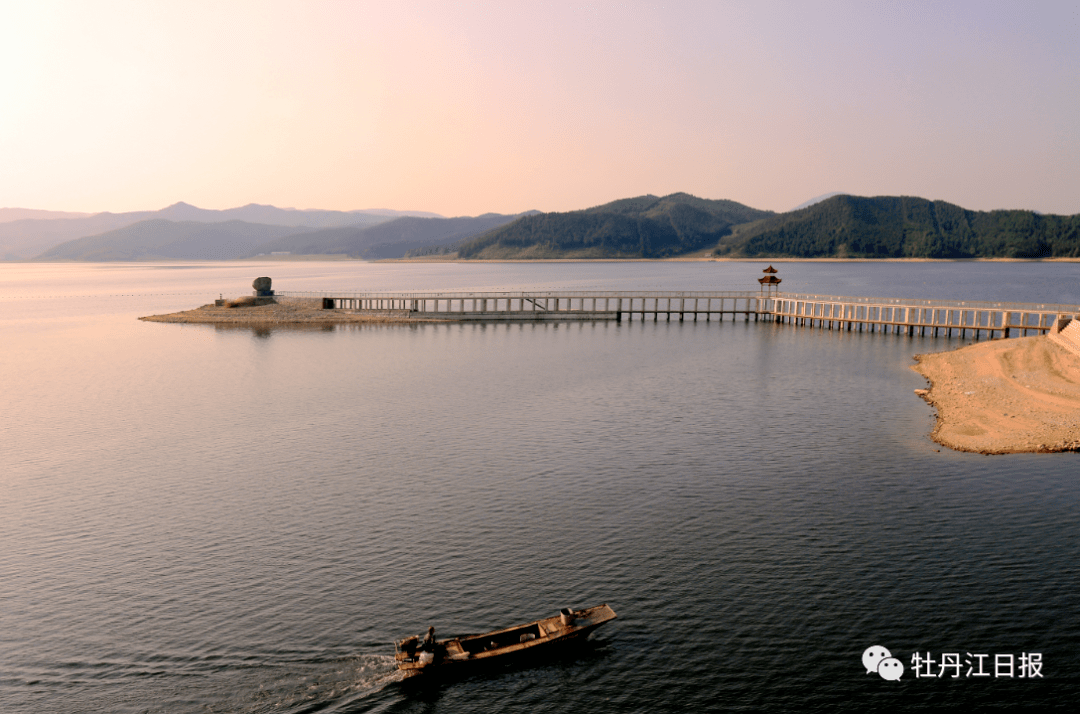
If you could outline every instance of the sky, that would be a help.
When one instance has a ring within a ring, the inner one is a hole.
[[[448,216],[579,209],[630,196],[680,192],[782,212],[820,194],[911,195],[947,201],[972,209],[1021,208],[1061,214],[1080,213],[1080,2],[786,2],[719,0],[704,2],[443,2],[316,0],[0,1],[0,6],[0,206],[86,212],[152,210],[180,201],[216,210],[254,203],[300,208],[425,210]]]

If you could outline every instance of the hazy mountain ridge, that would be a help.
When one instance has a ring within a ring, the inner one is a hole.
[[[280,208],[271,205],[251,204],[235,208],[220,210],[202,209],[183,202],[179,202],[154,213],[155,217],[180,221],[221,222],[233,220],[269,225],[300,227],[325,228],[359,225],[372,225],[403,216],[419,216],[440,218],[439,214],[424,212],[395,211],[387,209],[369,209],[349,211],[336,211],[332,210]]]
[[[283,251],[302,254],[341,254],[367,259],[401,258],[409,250],[459,242],[510,222],[525,214],[508,215],[489,213],[475,217],[429,218],[409,216],[399,218],[369,227],[324,229],[286,237],[267,243],[258,252]]]
[[[736,225],[773,215],[732,201],[702,199],[683,192],[663,197],[649,195],[617,200],[604,205],[567,213],[546,213],[523,217],[510,224],[487,233],[461,245],[458,252],[460,258],[475,259],[494,258],[655,258],[670,257],[712,247]]]
[[[70,260],[96,262],[156,259],[229,260],[243,257],[268,240],[295,231],[295,227],[257,224],[236,220],[214,223],[191,221],[173,221],[157,218],[143,221],[111,231],[66,242],[54,247],[39,256],[37,260]]]
[[[401,258],[408,250],[461,241],[518,218],[496,214],[486,214],[478,217],[434,218],[407,216],[391,219],[381,216],[377,225],[298,229],[296,226],[272,225],[236,220],[209,222],[153,218],[94,235],[67,241],[51,248],[34,259],[39,261],[64,260],[99,262],[165,259],[194,260],[228,260],[251,257],[277,252],[314,255],[346,255],[366,259]],[[196,215],[190,206],[170,213],[174,216]]]
[[[179,222],[221,223],[236,220],[248,223],[297,228],[325,228],[345,226],[369,226],[392,220],[396,217],[418,215],[429,217],[440,217],[434,213],[414,211],[395,211],[388,209],[370,209],[347,211],[285,209],[257,204],[222,210],[203,209],[180,202],[160,210],[120,213],[74,214],[34,211],[30,209],[0,209],[8,219],[0,220],[0,259],[11,260],[32,258],[66,241],[98,235],[148,220],[163,219]],[[39,214],[56,214],[51,217]],[[270,238],[279,236],[276,231]]]
[[[777,215],[737,228],[732,235],[724,238],[716,251],[718,255],[766,257],[952,258],[1027,258],[1080,257],[1080,215],[1067,216],[1045,215],[1026,210],[973,211],[947,202],[902,196],[863,197],[838,195],[797,211]]]
[[[120,228],[148,218],[153,212],[140,212],[125,214],[101,213],[81,218],[47,219],[23,219],[0,224],[0,251],[6,260],[30,258],[56,245],[75,238],[93,235]]]
[[[70,218],[79,218],[88,216],[93,214],[81,212],[71,212],[18,208],[0,208],[0,223],[5,223],[18,220],[33,219],[44,219],[48,220]]]

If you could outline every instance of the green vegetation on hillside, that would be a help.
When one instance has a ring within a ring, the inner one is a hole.
[[[682,192],[661,198],[651,195],[620,200],[594,208],[566,213],[551,213],[526,216],[462,244],[458,252],[459,258],[481,259],[518,258],[658,258],[675,256],[711,247],[731,231],[732,226],[772,215],[731,201],[701,199]]]
[[[1080,257],[1080,215],[1067,216],[1047,215],[1021,210],[971,211],[949,203],[914,197],[859,197],[841,194],[801,210],[773,216],[738,228],[734,234],[725,238],[714,252],[719,255],[762,257],[961,258],[1025,258]]]

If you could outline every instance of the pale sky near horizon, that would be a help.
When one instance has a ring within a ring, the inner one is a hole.
[[[634,195],[683,192],[781,211],[832,190],[863,195],[916,195],[976,209],[1025,208],[1054,213],[1080,213],[1080,4],[1073,2],[441,2],[317,0],[26,2],[0,0],[0,206],[88,212],[156,209],[180,201],[216,210],[254,203],[301,208],[427,210],[449,215],[575,210]]]

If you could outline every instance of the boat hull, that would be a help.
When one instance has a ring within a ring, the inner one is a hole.
[[[415,643],[415,637],[399,642],[396,657],[399,669],[410,675],[426,672],[452,672],[479,668],[487,664],[515,661],[555,652],[569,645],[584,641],[596,628],[618,617],[607,604],[576,611],[564,611],[563,615],[544,619],[522,625],[477,635],[464,636],[437,641],[433,653],[427,654],[403,649],[403,645]]]

